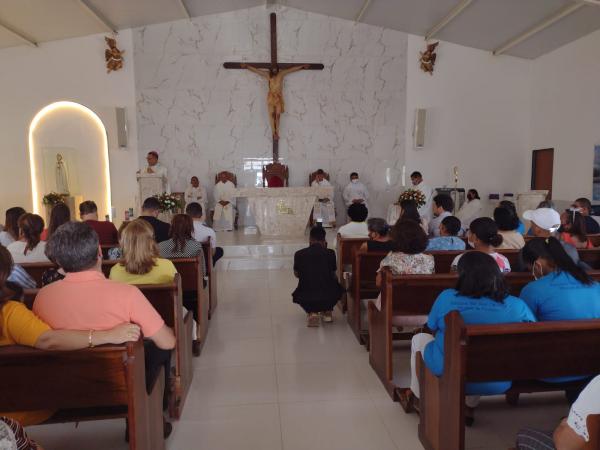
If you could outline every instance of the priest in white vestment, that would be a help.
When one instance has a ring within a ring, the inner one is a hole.
[[[432,208],[433,188],[430,187],[423,182],[423,178],[421,172],[416,171],[411,174],[410,178],[413,185],[413,189],[421,191],[424,195],[426,199],[426,204],[418,208],[419,215],[423,218],[428,222],[431,221],[433,213],[432,212]]]
[[[145,176],[154,176],[163,180],[163,184],[165,189],[165,192],[170,193],[170,187],[167,175],[167,168],[159,163],[159,157],[157,151],[149,151],[146,158],[148,164],[147,167],[139,171],[138,170],[138,175],[142,174]],[[145,199],[141,199],[142,202]]]
[[[335,211],[333,199],[325,198],[319,198],[315,203],[313,211],[313,219],[316,223],[321,219],[323,227],[335,227],[336,223]],[[316,171],[316,176],[311,185],[311,187],[327,187],[331,186],[330,182],[324,177],[324,171],[320,169]]]
[[[477,218],[481,217],[483,209],[483,205],[481,201],[477,190],[473,189],[469,189],[467,193],[467,201],[464,203],[456,214],[456,216],[461,222],[462,229],[465,230],[469,229],[471,222]]]
[[[206,211],[206,191],[202,185],[200,185],[198,177],[194,176],[191,179],[190,184],[186,190],[184,196],[186,205],[192,203],[199,203],[202,207],[203,211]]]
[[[368,191],[365,185],[361,182],[360,182],[358,173],[354,172],[350,175],[350,183],[344,188],[342,196],[347,207],[353,204],[358,203],[364,204],[368,208],[367,202],[369,197]]]
[[[232,231],[234,227],[235,209],[235,195],[234,197],[235,185],[227,179],[225,173],[221,173],[220,179],[214,188],[213,194],[215,203],[213,219],[213,229],[216,231]]]

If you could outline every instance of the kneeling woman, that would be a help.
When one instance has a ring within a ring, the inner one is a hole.
[[[458,311],[466,324],[493,324],[523,322],[534,322],[535,318],[526,304],[520,299],[509,295],[504,278],[495,260],[489,255],[478,251],[466,252],[461,258],[457,267],[459,275],[456,289],[447,289],[438,296],[429,315],[427,325],[436,337],[426,333],[419,333],[413,337],[411,349],[411,386],[400,394],[400,400],[406,411],[413,410],[420,393],[415,361],[417,352],[422,352],[425,364],[436,376],[442,376],[444,361],[444,351],[445,317],[450,311]],[[466,383],[466,395],[494,395],[503,393],[512,386],[510,381],[497,381],[499,382]]]

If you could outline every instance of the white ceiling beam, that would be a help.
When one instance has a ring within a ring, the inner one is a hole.
[[[191,19],[191,16],[187,7],[183,0],[177,0],[183,13],[187,19]]]
[[[501,55],[517,45],[550,26],[583,7],[586,4],[581,2],[576,2],[562,8],[541,22],[517,36],[511,39],[504,44],[493,51],[493,55]]]
[[[365,0],[361,8],[355,18],[355,22],[360,22],[367,10],[371,2],[371,0]]]
[[[29,37],[24,34],[19,32],[9,25],[4,22],[0,18],[0,29],[1,29],[7,32],[11,35],[16,38],[23,43],[33,47],[38,47],[38,43]]]
[[[115,34],[119,34],[115,26],[109,21],[98,11],[94,7],[89,4],[87,0],[79,0],[78,2],[82,8],[91,16],[104,28],[106,32],[109,32]]]
[[[459,15],[471,4],[473,0],[461,0],[445,17],[436,24],[426,33],[425,38],[427,40],[431,39],[436,34],[440,31]]]

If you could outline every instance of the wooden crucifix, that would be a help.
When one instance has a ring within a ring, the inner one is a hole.
[[[296,63],[279,63],[277,59],[277,44],[276,13],[270,13],[271,63],[237,62],[226,62],[222,65],[227,69],[247,69],[267,79],[269,84],[269,90],[267,98],[267,103],[273,139],[273,161],[278,163],[279,157],[278,147],[279,137],[279,128],[280,116],[284,111],[283,86],[283,78],[290,73],[302,70],[324,70],[324,64]]]

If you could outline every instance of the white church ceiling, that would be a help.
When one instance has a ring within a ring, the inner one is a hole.
[[[435,38],[492,52],[522,34],[562,12],[567,11],[560,19],[507,50],[506,54],[527,58],[535,58],[581,37],[600,28],[600,0],[125,0],[1,0],[0,5],[0,48],[29,44],[33,45],[50,41],[159,23],[207,15],[264,5],[278,4],[308,11],[354,21],[361,14],[360,22],[423,36],[457,5],[466,4],[465,9],[437,33]]]

